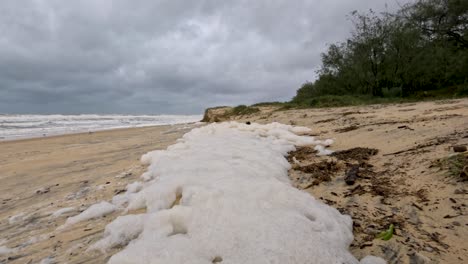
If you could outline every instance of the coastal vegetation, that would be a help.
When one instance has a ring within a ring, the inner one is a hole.
[[[468,179],[468,154],[464,153],[458,153],[458,154],[447,157],[436,161],[435,165],[443,170],[447,171],[447,174],[450,176],[460,180],[467,181]]]
[[[290,102],[267,102],[255,104],[251,107],[273,106],[281,110],[297,108],[350,106],[357,105],[413,102],[417,101],[468,97],[468,1],[460,0],[420,0],[402,6],[395,12],[383,12],[378,14],[371,10],[367,13],[351,12],[350,19],[354,26],[351,36],[342,42],[329,45],[328,50],[321,54],[322,62],[315,81],[303,83]],[[246,111],[230,111],[230,115],[245,115]],[[235,108],[243,109],[247,106],[241,105]]]
[[[322,64],[317,73],[317,79],[313,82],[304,83],[290,103],[286,103],[286,107],[300,106],[315,107],[350,105],[369,103],[380,103],[400,101],[461,97],[468,96],[468,2],[460,0],[420,0],[414,3],[404,5],[394,13],[386,12],[378,14],[371,10],[365,14],[353,11],[349,17],[355,28],[350,37],[343,42],[331,44],[326,52],[322,54]]]

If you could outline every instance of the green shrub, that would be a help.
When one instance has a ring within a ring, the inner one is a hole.
[[[240,105],[235,107],[234,108],[226,114],[229,116],[247,115],[251,114],[256,113],[260,111],[259,108],[255,107],[252,107],[244,105]]]
[[[468,166],[468,154],[464,153],[460,153],[462,154],[457,154],[449,157],[438,160],[436,163],[437,166],[446,171],[449,176],[455,177],[459,177],[463,171],[466,166]]]
[[[401,97],[402,95],[402,88],[400,87],[394,87],[390,88],[384,88],[382,92],[383,92],[383,97],[387,97],[385,98],[392,97]]]

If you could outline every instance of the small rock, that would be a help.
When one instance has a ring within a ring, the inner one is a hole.
[[[35,191],[36,194],[44,194],[49,192],[50,190],[50,188],[48,187],[44,187]]]
[[[384,254],[384,258],[389,262],[387,263],[401,263],[403,262],[402,258],[403,258],[401,245],[399,245],[395,243],[389,243],[386,243],[385,244],[380,246]]]
[[[428,246],[423,249],[428,252],[432,252],[435,250],[431,247]]]
[[[430,259],[427,257],[419,253],[415,252],[414,254],[410,255],[410,264],[425,264],[430,263]]]
[[[222,262],[223,259],[219,256],[216,256],[212,261],[212,263],[218,263]]]
[[[380,231],[374,228],[368,227],[364,230],[364,233],[371,235],[375,235],[379,233]]]
[[[246,125],[251,125],[251,123],[252,122],[248,121],[247,120]]]
[[[451,223],[455,226],[461,226],[460,222],[456,221],[454,221]]]
[[[419,216],[418,214],[414,208],[412,208],[409,213],[408,215],[409,217],[408,222],[409,222],[414,225],[417,225],[421,223],[420,218],[419,220]]]
[[[456,152],[463,152],[467,151],[467,147],[462,145],[455,145],[457,146],[452,146],[452,147],[455,153]]]

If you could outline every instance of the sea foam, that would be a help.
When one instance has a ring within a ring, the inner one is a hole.
[[[103,239],[91,246],[89,250],[106,250],[118,246],[124,246],[122,250],[110,258],[109,263],[207,263],[256,263],[360,263],[348,250],[353,239],[352,222],[350,217],[317,200],[309,194],[292,187],[288,176],[289,163],[284,157],[297,146],[313,145],[325,147],[333,142],[321,141],[309,136],[299,136],[295,134],[306,132],[310,129],[274,123],[265,125],[229,122],[209,125],[194,129],[165,151],[153,151],[143,156],[142,161],[149,164],[148,171],[142,176],[143,181],[128,186],[128,192],[114,197],[113,202],[124,212],[136,209],[146,209],[145,213],[124,215],[117,218],[106,227]],[[381,258],[367,257],[363,263],[386,263]]]

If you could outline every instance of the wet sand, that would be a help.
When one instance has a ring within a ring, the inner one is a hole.
[[[127,184],[138,179],[145,169],[139,162],[141,155],[154,149],[164,149],[191,129],[195,125],[175,125],[124,129],[3,142],[0,142],[0,222],[0,241],[4,240],[3,247],[16,248],[14,252],[0,256],[0,263],[38,263],[49,256],[55,260],[51,263],[82,263],[87,262],[102,263],[106,261],[107,255],[89,255],[83,252],[90,244],[101,236],[106,223],[118,215],[117,214],[81,223],[61,232],[55,231],[57,227],[63,224],[67,217],[76,214],[97,202],[111,199],[114,194],[124,189]],[[51,214],[56,210],[73,206],[73,210],[55,219]],[[15,220],[10,222],[12,216],[17,216]]]

